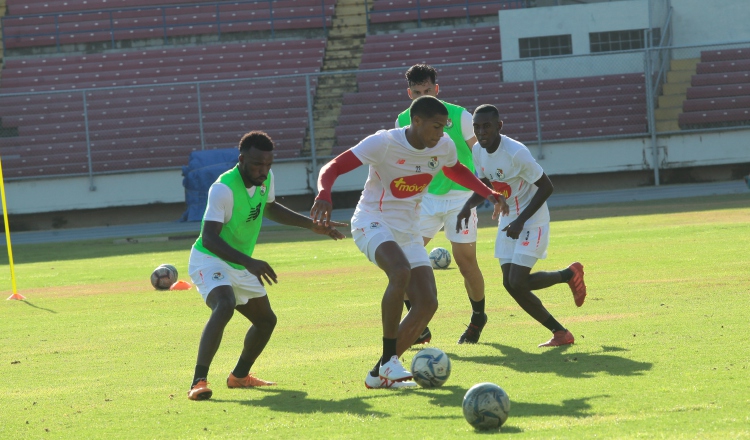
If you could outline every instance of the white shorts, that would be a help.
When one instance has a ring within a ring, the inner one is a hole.
[[[420,231],[422,236],[433,239],[441,228],[444,228],[444,232],[447,239],[452,242],[459,243],[474,243],[477,239],[477,228],[478,222],[476,208],[471,209],[471,215],[468,220],[468,226],[463,225],[461,232],[456,232],[456,228],[457,216],[468,199],[474,193],[468,192],[467,197],[453,198],[447,199],[424,196],[421,203],[420,222]]]
[[[400,246],[410,264],[411,269],[421,266],[427,266],[432,267],[421,236],[417,234],[405,233],[392,229],[382,222],[380,215],[366,212],[359,212],[356,218],[352,218],[352,236],[357,246],[361,252],[367,256],[368,260],[377,265],[375,254],[376,249],[383,243],[387,241],[394,241]]]
[[[237,306],[246,304],[251,299],[265,296],[267,292],[256,276],[244,269],[240,270],[231,266],[221,259],[208,255],[193,248],[190,254],[188,270],[190,278],[205,301],[212,290],[220,286],[232,286]]]
[[[501,265],[510,262],[527,267],[532,267],[538,259],[545,259],[547,255],[547,249],[549,242],[549,224],[528,227],[522,231],[517,240],[507,237],[506,232],[501,230],[503,228],[499,226],[495,245],[495,258],[499,259]]]

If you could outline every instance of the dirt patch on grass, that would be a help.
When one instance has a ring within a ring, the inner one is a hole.
[[[143,293],[153,290],[148,281],[127,281],[115,283],[108,283],[77,285],[45,287],[19,290],[18,292],[30,300],[37,298],[67,298],[93,295],[119,293]]]

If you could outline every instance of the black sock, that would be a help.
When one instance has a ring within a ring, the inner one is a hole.
[[[473,311],[471,319],[471,323],[477,326],[483,326],[485,323],[485,298],[479,301],[475,301],[470,298],[471,307]]]
[[[373,368],[370,373],[371,376],[374,377],[379,377],[379,369],[381,364],[381,360],[378,360],[378,361]]]
[[[565,330],[565,328],[557,321],[555,319],[551,314],[550,316],[545,322],[541,323],[547,328],[554,333],[558,331]]]
[[[397,338],[387,338],[383,337],[383,355],[381,359],[381,365],[390,361],[391,357],[397,355],[396,350]]]
[[[411,307],[410,301],[408,300],[404,300],[405,308],[406,306],[407,311],[409,311]]]
[[[236,366],[232,372],[233,375],[238,378],[242,378],[246,377],[249,373],[251,367],[252,367],[253,363],[252,361],[246,360],[240,356],[240,357]]]
[[[206,380],[209,369],[209,367],[207,366],[196,365],[195,370],[194,377],[192,385],[194,386],[199,380]]]
[[[557,273],[560,273],[562,280],[560,281],[564,282],[567,282],[572,278],[574,274],[572,270],[570,268],[566,268],[566,269],[561,270]]]

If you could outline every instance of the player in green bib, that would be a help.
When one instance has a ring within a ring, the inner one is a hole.
[[[238,363],[227,379],[228,388],[245,388],[276,384],[256,377],[249,370],[268,342],[276,324],[276,317],[270,305],[264,283],[272,284],[277,282],[277,274],[267,262],[252,257],[264,217],[279,223],[309,229],[318,234],[327,235],[335,240],[345,238],[335,227],[347,224],[332,221],[325,225],[314,223],[311,218],[297,213],[276,202],[273,175],[271,171],[274,143],[265,132],[255,131],[243,135],[239,145],[238,165],[221,175],[210,188],[200,234],[191,251],[189,263],[189,275],[211,311],[211,315],[201,335],[194,377],[188,396],[190,400],[207,400],[213,395],[207,381],[208,370],[221,341],[224,329],[236,310],[251,322]]]
[[[435,176],[422,200],[420,218],[421,231],[425,247],[442,228],[452,247],[452,254],[464,279],[464,283],[472,308],[471,322],[458,341],[459,344],[477,342],[487,320],[485,312],[485,287],[483,275],[479,267],[476,254],[477,226],[476,207],[472,210],[467,226],[460,231],[456,231],[457,216],[466,201],[472,195],[471,191],[447,178],[441,171]],[[476,141],[473,131],[472,115],[462,107],[442,101],[449,111],[448,124],[444,129],[456,146],[458,160],[473,172],[475,171],[472,156],[472,148]],[[407,70],[405,75],[408,83],[407,95],[413,100],[425,95],[438,96],[437,71],[431,66],[424,64],[416,64]],[[396,129],[410,124],[410,116],[408,108],[397,117]],[[431,331],[426,328],[414,344],[423,344],[431,341]],[[406,308],[410,308],[409,300],[405,300]]]

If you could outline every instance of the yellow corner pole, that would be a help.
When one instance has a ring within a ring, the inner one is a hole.
[[[17,292],[13,258],[10,235],[9,224],[8,218],[3,175],[1,161],[0,159],[0,194],[2,201],[2,205],[6,240],[8,253],[13,294],[6,299],[23,300],[26,298]]]

